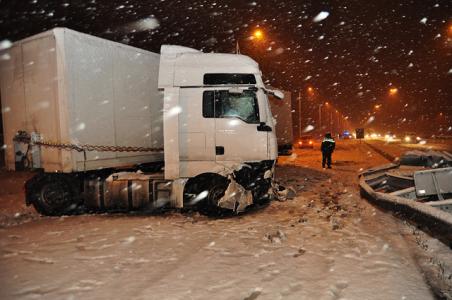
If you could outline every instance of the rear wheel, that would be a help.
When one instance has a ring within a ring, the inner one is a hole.
[[[32,204],[38,212],[44,215],[53,216],[74,213],[80,204],[76,187],[76,181],[62,175],[53,175],[46,174],[42,175],[39,175],[26,185],[27,193],[27,201]]]

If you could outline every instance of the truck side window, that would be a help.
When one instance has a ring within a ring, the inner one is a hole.
[[[232,94],[227,91],[220,91],[221,106],[222,110],[221,117],[236,117],[248,123],[259,123],[259,112],[258,108],[257,99],[254,91],[244,91],[240,94]]]
[[[231,93],[224,91],[205,91],[203,94],[203,117],[208,118],[222,118],[235,117],[240,119],[247,123],[260,123],[258,103],[255,92],[250,90],[246,90],[241,93]]]

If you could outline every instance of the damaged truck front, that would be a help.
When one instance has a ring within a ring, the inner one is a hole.
[[[17,170],[31,168],[40,171],[26,183],[26,201],[44,215],[57,215],[80,211],[119,211],[152,209],[164,207],[196,207],[205,212],[231,211],[240,212],[251,204],[271,198],[277,149],[274,121],[269,106],[267,93],[282,98],[282,92],[267,90],[264,86],[258,64],[247,56],[230,54],[203,53],[193,49],[177,46],[162,46],[161,55],[62,28],[57,28],[16,43],[6,52],[11,59],[1,64],[1,85],[7,168]]]

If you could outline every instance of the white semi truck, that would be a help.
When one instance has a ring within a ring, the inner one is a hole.
[[[0,53],[0,83],[4,133],[6,167],[12,170],[31,169],[41,170],[25,184],[27,204],[32,204],[41,213],[47,215],[67,214],[80,208],[90,211],[115,211],[194,206],[206,211],[228,210],[240,212],[250,205],[271,196],[277,148],[274,124],[268,101],[267,93],[282,98],[282,92],[265,89],[257,63],[247,56],[231,54],[204,53],[190,48],[175,46],[161,46],[161,55],[63,28],[56,28],[17,42]]]

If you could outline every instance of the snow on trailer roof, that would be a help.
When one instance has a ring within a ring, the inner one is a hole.
[[[140,52],[146,54],[155,55],[159,55],[159,54],[139,48],[128,45],[99,37],[77,31],[64,27],[55,27],[55,28],[42,32],[20,40],[15,41],[12,45],[12,47],[28,42],[48,36],[53,35],[57,37],[63,37],[65,33],[73,34],[79,37],[92,40],[101,41],[107,43],[112,46],[122,47],[123,48],[132,50],[136,52]],[[9,49],[9,48],[2,50],[4,51]]]

